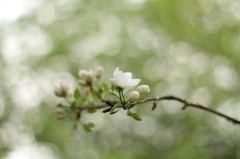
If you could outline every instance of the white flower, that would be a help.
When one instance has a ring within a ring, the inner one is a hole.
[[[129,96],[129,100],[130,102],[134,102],[140,97],[140,93],[137,91],[133,91]]]
[[[118,67],[117,67],[113,74],[113,76],[115,77],[110,79],[112,86],[117,87],[126,88],[124,87],[130,86],[134,86],[138,85],[138,83],[142,80],[138,79],[132,79],[132,73],[128,72],[124,73],[121,71],[119,71]]]
[[[150,92],[149,86],[146,85],[142,85],[140,86],[135,90],[137,91],[141,94],[143,94],[149,92]]]

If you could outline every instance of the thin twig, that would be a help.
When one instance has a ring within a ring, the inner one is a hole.
[[[234,123],[235,124],[240,124],[240,121],[230,117],[224,114],[210,108],[209,108],[197,103],[197,104],[189,102],[181,98],[171,95],[165,95],[167,96],[151,97],[147,98],[146,101],[154,101],[155,104],[157,104],[157,101],[164,100],[174,100],[179,102],[183,104],[184,104],[183,109],[182,107],[183,110],[188,107],[198,108],[199,109],[215,114],[224,118]],[[92,105],[87,107],[83,107],[79,106],[79,109],[84,110],[92,109],[96,108],[101,109],[99,108],[111,107],[112,104],[116,104],[118,102],[107,101],[108,102],[107,105],[105,100],[105,104],[97,105],[96,106]],[[137,103],[135,102],[130,105],[129,109],[137,105],[142,103]],[[123,107],[123,105],[119,105],[118,107]]]

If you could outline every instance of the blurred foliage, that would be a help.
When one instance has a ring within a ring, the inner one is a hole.
[[[1,32],[0,37],[0,87],[0,157],[5,159],[22,158],[52,159],[56,158],[77,159],[87,158],[94,159],[133,159],[146,158],[150,159],[159,158],[189,159],[216,158],[240,158],[240,138],[239,127],[221,118],[200,110],[196,110],[189,108],[181,112],[181,104],[171,101],[160,101],[155,111],[151,111],[152,103],[140,105],[134,109],[142,118],[141,122],[132,120],[127,116],[125,111],[120,111],[116,115],[102,114],[100,110],[93,114],[84,113],[82,118],[83,122],[95,121],[96,125],[93,133],[86,133],[81,126],[75,131],[73,127],[74,123],[71,119],[57,120],[55,110],[55,105],[63,101],[54,96],[54,87],[64,80],[69,84],[72,91],[76,89],[79,69],[94,69],[101,64],[105,69],[103,80],[108,82],[117,66],[122,70],[132,72],[135,78],[140,78],[144,84],[149,84],[151,91],[148,96],[173,94],[190,101],[208,106],[235,118],[240,119],[239,79],[240,45],[240,1],[210,0],[125,0],[121,1],[77,0],[37,0],[33,2],[21,1],[28,7],[28,11],[23,14],[15,21],[0,23]]]

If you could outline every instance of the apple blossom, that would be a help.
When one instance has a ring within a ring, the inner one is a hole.
[[[124,88],[128,86],[134,86],[138,85],[138,83],[142,80],[138,79],[132,79],[132,73],[128,72],[124,73],[121,71],[120,71],[118,67],[117,67],[113,74],[113,77],[115,78],[111,78],[110,81],[113,87],[117,87]]]

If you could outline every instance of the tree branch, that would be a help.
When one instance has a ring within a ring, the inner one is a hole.
[[[185,105],[182,108],[182,110],[186,109],[187,107],[191,107],[200,109],[214,114],[222,117],[234,123],[235,124],[240,124],[240,121],[237,120],[219,112],[210,108],[208,108],[204,106],[197,103],[195,104],[187,101],[181,98],[171,95],[165,95],[167,96],[151,97],[147,98],[146,101],[154,101],[152,109],[153,111],[156,108],[157,104],[158,101],[163,100],[174,100],[179,102]],[[102,101],[106,104],[97,105],[93,105],[85,107],[79,106],[78,108],[81,110],[85,110],[99,108],[97,109],[108,107],[112,108],[111,107],[118,102],[114,101],[108,101],[104,100]],[[131,104],[129,109],[135,106],[136,105],[141,104],[143,103],[136,103],[136,102]],[[120,108],[124,106],[122,105],[117,106]]]

